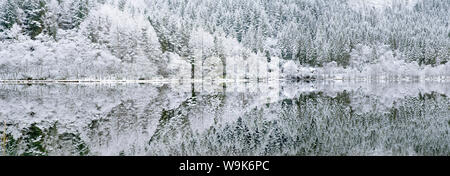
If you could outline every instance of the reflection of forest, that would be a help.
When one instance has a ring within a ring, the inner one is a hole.
[[[363,84],[351,87],[334,83],[250,83],[208,84],[199,82],[191,84],[166,84],[160,85],[138,84],[110,85],[1,85],[0,93],[0,116],[7,121],[7,141],[6,146],[8,155],[371,155],[375,154],[396,155],[450,155],[449,142],[450,114],[447,85],[436,84],[425,89],[419,84],[409,85],[409,92],[402,92],[395,91],[404,88],[403,84],[368,85]],[[380,92],[394,94],[383,96]]]

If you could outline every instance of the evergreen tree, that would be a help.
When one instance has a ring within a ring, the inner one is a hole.
[[[125,6],[127,2],[126,0],[119,0],[118,2],[118,6],[121,11],[124,11],[125,7]]]
[[[79,27],[79,26],[87,16],[89,12],[89,1],[87,0],[77,0],[72,3],[71,13],[72,17],[71,23],[72,21],[72,28],[74,28]]]

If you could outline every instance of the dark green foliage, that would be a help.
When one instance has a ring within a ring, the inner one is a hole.
[[[23,9],[25,18],[23,22],[23,27],[25,34],[29,35],[32,39],[33,39],[42,32],[45,26],[44,25],[44,21],[45,15],[47,11],[46,2],[45,0],[26,0],[23,5],[22,8]]]
[[[170,120],[170,118],[174,117],[174,110],[163,110],[161,115],[160,122],[161,123],[163,124]]]
[[[47,155],[47,151],[45,147],[44,146],[44,141],[45,135],[41,129],[34,124],[32,124],[28,129],[23,130],[24,136],[23,141],[27,144],[24,154],[23,152],[24,157],[25,156],[45,155]]]
[[[12,27],[18,20],[17,7],[18,9],[17,2],[14,0],[7,0],[4,5],[4,6],[0,8],[1,12],[0,10],[0,32],[2,32],[2,30],[6,30],[12,28]]]
[[[88,155],[90,151],[87,145],[81,138],[79,133],[70,133],[66,132],[62,134],[58,134],[56,123],[49,127],[45,128],[38,127],[36,123],[32,123],[29,127],[22,130],[22,134],[19,138],[15,138],[10,134],[6,134],[7,141],[6,145],[7,155],[12,156],[22,155],[25,156],[44,156],[49,155],[50,152],[55,152],[51,150],[66,148],[71,155],[79,155],[81,156]]]
[[[66,141],[70,141],[72,145],[73,145],[75,149],[74,153],[75,155],[84,156],[89,154],[89,149],[83,140],[81,139],[79,134],[68,133],[64,133],[60,135],[59,135],[58,139],[61,140]]]
[[[124,11],[125,6],[127,2],[127,0],[119,0],[118,2],[118,6],[121,11]]]
[[[335,101],[344,105],[350,105],[351,101],[350,97],[351,99],[351,97],[350,93],[346,91],[345,91],[338,93],[336,97],[332,99],[337,100]]]
[[[164,29],[164,25],[159,22],[157,22],[153,20],[149,17],[148,19],[151,24],[155,30],[156,33],[158,37],[158,40],[160,44],[160,48],[163,53],[168,52],[174,52],[175,49],[173,44],[170,41],[166,33],[167,33],[165,27]]]
[[[7,140],[6,147],[6,154],[9,156],[17,156],[18,154],[18,141],[14,139],[14,138],[11,134],[7,134],[6,137],[6,142]]]

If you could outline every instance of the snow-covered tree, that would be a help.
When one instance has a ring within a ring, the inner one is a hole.
[[[77,1],[73,1],[70,11],[72,15],[72,26],[74,27],[78,27],[83,21],[87,16],[89,12],[89,0],[75,0]]]
[[[0,11],[0,32],[7,30],[13,27],[13,26],[18,20],[18,6],[17,1],[13,0],[6,0],[1,4]]]

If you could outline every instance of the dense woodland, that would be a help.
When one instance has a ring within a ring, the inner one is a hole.
[[[379,7],[366,5],[364,1],[340,0],[151,0],[1,0],[0,5],[0,74],[2,78],[60,79],[79,78],[110,78],[114,79],[127,78],[140,79],[188,77],[185,73],[190,73],[190,78],[204,78],[205,74],[215,78],[227,78],[228,67],[245,63],[243,67],[236,69],[245,71],[243,78],[248,78],[253,69],[259,72],[272,72],[275,68],[270,67],[272,60],[281,61],[271,64],[279,67],[287,61],[303,67],[323,67],[332,62],[338,67],[365,70],[362,66],[384,62],[380,57],[387,51],[391,52],[393,58],[409,63],[417,64],[419,68],[426,66],[433,67],[447,63],[450,57],[450,0],[431,0],[413,1],[403,0],[379,1],[387,5]],[[268,67],[252,69],[256,64],[251,58],[259,63],[263,62]]]

